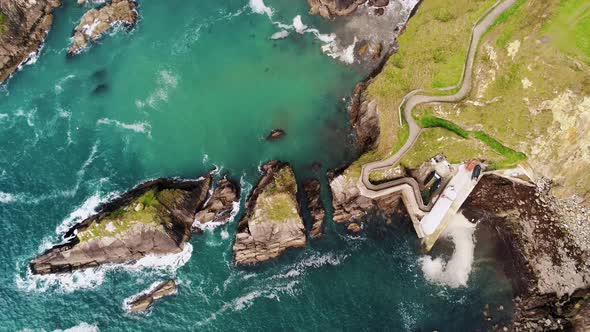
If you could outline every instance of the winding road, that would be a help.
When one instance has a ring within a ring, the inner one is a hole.
[[[358,184],[362,194],[367,197],[374,198],[402,191],[402,197],[408,210],[418,208],[417,214],[423,214],[430,211],[434,203],[424,204],[422,199],[418,182],[412,178],[402,178],[379,184],[374,184],[369,181],[369,175],[372,171],[387,168],[394,166],[399,162],[406,152],[410,150],[417,140],[421,132],[422,128],[417,124],[412,115],[412,111],[417,105],[436,102],[452,103],[460,101],[466,97],[471,90],[474,61],[481,38],[501,14],[513,5],[518,0],[499,0],[496,4],[486,11],[478,21],[472,30],[469,48],[467,54],[462,77],[462,84],[458,92],[452,95],[440,96],[431,96],[418,94],[419,90],[415,90],[407,94],[402,101],[404,118],[409,126],[409,136],[405,144],[392,156],[383,160],[369,163],[362,165],[361,178]],[[439,90],[449,90],[456,89],[456,85]]]

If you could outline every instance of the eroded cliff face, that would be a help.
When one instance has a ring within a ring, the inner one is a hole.
[[[529,331],[573,328],[576,324],[588,324],[579,318],[590,313],[590,263],[590,232],[588,228],[588,211],[557,199],[549,193],[551,188],[526,184],[491,175],[483,177],[463,206],[463,212],[468,218],[491,224],[512,252],[511,258],[512,268],[507,272],[512,278],[517,297],[513,331]]]
[[[288,164],[278,161],[271,161],[262,166],[263,173],[258,183],[253,190],[246,203],[246,212],[239,223],[233,248],[236,265],[249,265],[269,260],[277,257],[288,248],[305,246],[306,240],[305,229],[297,200],[297,187],[293,171]]]
[[[329,172],[328,177],[332,194],[333,220],[339,224],[361,223],[367,214],[379,214],[385,217],[395,211],[402,212],[398,210],[403,207],[401,200],[401,196],[397,194],[388,195],[375,199],[371,199],[361,195],[357,185],[357,180],[338,172]]]
[[[209,199],[213,176],[209,175],[198,180],[187,181],[172,179],[158,179],[144,183],[115,200],[102,206],[97,214],[83,221],[68,231],[65,237],[71,240],[65,244],[54,247],[32,261],[30,265],[32,272],[37,274],[60,273],[112,263],[131,263],[149,255],[161,256],[181,252],[190,237],[195,217],[204,210],[211,211],[211,206],[203,207]],[[216,211],[231,211],[233,200],[213,200],[221,202],[221,206],[215,203]],[[231,191],[222,181],[215,192],[220,193]]]
[[[0,0],[0,83],[2,83],[16,71],[22,63],[38,52],[45,38],[53,23],[53,18],[52,11],[61,5],[60,0]]]

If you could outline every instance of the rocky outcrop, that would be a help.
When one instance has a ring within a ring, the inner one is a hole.
[[[369,151],[374,147],[380,134],[379,118],[377,110],[377,102],[368,100],[366,90],[368,82],[362,82],[357,84],[353,92],[352,102],[349,111],[349,116],[350,122],[355,132],[358,142],[358,146],[361,151]]]
[[[177,283],[173,280],[169,280],[154,285],[144,292],[141,293],[125,303],[125,307],[128,312],[133,313],[137,313],[145,311],[149,309],[155,301],[168,296],[176,294],[177,290]]]
[[[280,138],[284,137],[285,133],[286,132],[282,129],[274,129],[267,135],[266,140],[271,141],[276,140]]]
[[[60,0],[0,0],[0,83],[3,83],[11,74],[17,70],[22,63],[38,52],[45,38],[53,23],[53,18],[52,11],[61,5]]]
[[[191,227],[195,216],[207,200],[211,182],[211,175],[195,181],[185,181],[173,179],[159,179],[146,182],[113,201],[102,206],[97,214],[86,219],[68,231],[65,236],[69,241],[65,244],[54,247],[32,261],[30,265],[32,272],[36,274],[61,273],[111,263],[127,263],[136,261],[148,255],[165,255],[181,252],[191,233]]]
[[[585,215],[583,209],[579,209],[574,213],[563,208],[562,204],[551,195],[548,187],[529,185],[493,175],[488,175],[483,177],[463,206],[463,213],[470,219],[491,224],[512,253],[507,272],[511,277],[517,297],[515,303],[516,310],[510,331],[531,331],[573,329],[576,324],[589,324],[582,319],[590,312],[589,296],[590,288],[590,246],[587,228],[588,215]]]
[[[369,7],[374,7],[374,11],[375,15],[382,15],[384,10],[383,8],[389,5],[389,0],[307,0],[310,7],[309,13],[312,15],[320,15],[324,18],[329,19],[339,16],[347,16],[353,14],[361,5],[365,4]]]
[[[269,260],[278,256],[288,248],[305,246],[306,242],[305,230],[296,197],[297,187],[293,171],[288,164],[278,161],[271,161],[262,166],[262,176],[246,202],[246,212],[239,222],[238,228],[233,249],[236,265],[248,265]]]
[[[325,216],[325,211],[322,203],[320,197],[320,191],[321,187],[319,181],[314,179],[304,182],[303,187],[305,192],[307,203],[308,208],[312,218],[313,224],[310,233],[310,238],[317,238],[321,236],[323,232],[323,228]]]
[[[332,196],[333,218],[334,222],[341,224],[357,222],[361,222],[364,217],[370,213],[380,214],[385,217],[395,211],[401,212],[400,209],[402,206],[399,193],[380,197],[376,199],[371,199],[361,195],[356,182],[351,176],[346,176],[340,172],[331,171],[328,174]]]
[[[234,205],[239,202],[239,187],[227,178],[222,178],[217,183],[214,191],[211,197],[199,212],[195,215],[195,223],[193,224],[193,228],[199,228],[199,226],[210,222],[217,223],[226,223],[230,218],[234,208]]]
[[[134,26],[138,17],[136,9],[136,3],[132,0],[113,0],[101,7],[91,9],[84,14],[80,22],[74,30],[72,38],[72,44],[68,50],[68,55],[75,55],[82,51],[89,43],[97,40],[115,24],[122,24],[130,28]]]

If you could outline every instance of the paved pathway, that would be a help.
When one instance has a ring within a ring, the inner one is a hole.
[[[372,171],[391,167],[396,165],[407,151],[414,145],[422,129],[415,121],[412,115],[412,110],[418,105],[426,103],[439,102],[451,103],[460,101],[467,96],[471,88],[474,61],[480,39],[501,14],[514,4],[518,0],[500,0],[487,11],[473,28],[463,73],[462,84],[458,92],[452,95],[442,96],[432,96],[417,94],[420,90],[415,90],[407,94],[404,98],[405,104],[403,110],[403,115],[409,126],[409,138],[400,150],[390,157],[384,160],[368,163],[362,166],[361,178],[359,182],[359,188],[364,196],[374,198],[398,192],[402,192],[405,202],[411,200],[408,204],[421,210],[414,213],[422,215],[432,209],[433,203],[425,205],[421,197],[418,183],[412,178],[403,178],[376,185],[369,182],[369,175]],[[406,193],[409,185],[412,189],[414,194]],[[452,90],[458,86],[443,88],[442,90]]]

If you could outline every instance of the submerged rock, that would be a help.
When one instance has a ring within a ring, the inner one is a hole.
[[[144,183],[120,197],[102,206],[97,214],[86,219],[68,231],[65,237],[72,239],[65,244],[56,246],[33,260],[30,265],[32,272],[36,274],[61,273],[111,263],[128,263],[136,261],[148,255],[165,255],[181,252],[191,233],[191,227],[195,216],[208,198],[208,192],[211,186],[211,175],[195,181],[186,181],[171,179],[158,179]]]
[[[306,243],[306,237],[304,231],[304,225],[296,198],[297,188],[294,174],[289,164],[278,161],[271,161],[262,166],[262,176],[246,202],[246,212],[239,222],[238,228],[233,249],[236,265],[242,265],[253,264],[275,258],[288,248],[293,247],[303,247]]]
[[[308,206],[313,222],[312,228],[309,235],[313,238],[317,238],[321,236],[323,231],[323,227],[325,216],[325,211],[322,203],[320,197],[320,191],[321,187],[319,181],[314,179],[305,182],[303,186],[306,196]]]
[[[73,55],[77,54],[85,48],[89,42],[93,42],[97,40],[115,24],[123,24],[129,27],[134,26],[137,20],[136,2],[132,0],[113,0],[101,7],[91,9],[84,14],[80,22],[74,30],[72,38],[72,44],[68,50],[68,55]]]
[[[218,181],[212,196],[203,207],[202,210],[197,213],[195,217],[195,223],[192,227],[198,229],[200,225],[211,222],[218,223],[223,223],[228,221],[231,216],[235,204],[239,202],[239,195],[238,186],[226,178],[224,178]]]
[[[177,283],[173,280],[168,280],[155,285],[149,289],[135,297],[125,304],[126,310],[131,313],[136,313],[148,310],[156,300],[158,300],[164,297],[176,294],[177,290]]]
[[[19,69],[20,65],[38,52],[45,38],[53,23],[53,10],[61,5],[60,0],[39,0],[35,1],[25,0],[0,0],[0,83],[2,83],[14,72]]]

